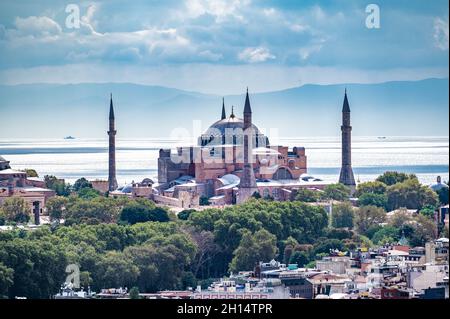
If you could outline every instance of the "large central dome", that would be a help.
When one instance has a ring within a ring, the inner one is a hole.
[[[243,145],[243,133],[244,123],[243,119],[237,117],[232,113],[230,117],[218,121],[212,124],[207,130],[199,139],[199,146],[225,145]],[[263,135],[255,125],[252,125],[253,131],[253,143],[254,147],[269,146],[269,141],[267,137]]]

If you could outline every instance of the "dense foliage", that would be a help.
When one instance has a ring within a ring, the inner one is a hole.
[[[0,233],[0,280],[5,281],[4,295],[45,298],[56,292],[66,276],[65,267],[73,262],[80,266],[82,284],[89,285],[96,291],[102,288],[126,286],[149,292],[165,289],[181,289],[196,285],[198,280],[223,276],[230,270],[236,271],[252,269],[257,261],[283,256],[285,239],[291,238],[301,243],[314,243],[316,238],[324,236],[328,217],[322,208],[298,202],[279,203],[271,201],[253,200],[245,204],[222,209],[209,208],[201,212],[191,211],[187,221],[178,219],[169,222],[167,211],[145,200],[126,200],[101,197],[87,200],[72,196],[67,198],[57,197],[48,202],[49,211],[55,219],[62,218],[67,222],[63,225],[43,226],[35,231],[14,230]],[[132,224],[141,217],[142,207],[154,213],[160,212],[159,221]]]
[[[65,271],[67,265],[75,263],[79,266],[81,284],[85,287],[89,286],[95,291],[105,288],[125,286],[133,289],[133,296],[137,297],[137,292],[153,292],[166,289],[183,289],[205,284],[228,273],[252,269],[257,262],[273,259],[306,267],[312,267],[317,259],[329,253],[331,249],[344,251],[406,240],[413,246],[419,246],[441,234],[448,234],[448,229],[438,230],[432,218],[438,203],[438,194],[419,184],[414,176],[391,172],[383,175],[377,181],[359,184],[355,194],[358,198],[357,208],[349,202],[350,190],[341,184],[330,184],[324,191],[304,190],[298,192],[294,202],[278,202],[256,196],[245,204],[219,208],[206,207],[201,211],[191,209],[180,212],[177,217],[166,208],[157,206],[148,199],[108,198],[95,191],[85,179],[78,180],[68,194],[51,198],[45,206],[52,223],[33,230],[15,229],[0,232],[0,297],[24,296],[31,298],[47,298],[57,292],[67,275]],[[30,217],[23,199],[12,197],[0,206],[0,221],[10,225],[26,222]],[[333,200],[331,227],[329,217],[320,201],[329,202]],[[48,177],[47,181],[57,189],[66,189],[67,185],[61,188],[61,181]],[[399,209],[389,219],[386,210],[392,208]],[[417,209],[415,214],[401,207]]]
[[[354,210],[352,205],[348,202],[344,202],[344,203],[333,205],[332,210],[332,226],[336,228],[353,228],[354,224]]]

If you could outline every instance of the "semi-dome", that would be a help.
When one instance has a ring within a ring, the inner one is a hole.
[[[220,181],[221,181],[224,186],[234,184],[239,184],[240,180],[241,179],[237,176],[233,174],[227,174],[217,179]]]

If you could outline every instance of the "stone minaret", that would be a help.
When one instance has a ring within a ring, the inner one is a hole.
[[[221,116],[221,120],[222,120],[226,119],[226,115],[224,101],[224,97],[223,99],[222,112]]]
[[[349,187],[354,191],[356,185],[352,168],[351,163],[351,132],[352,128],[350,124],[350,109],[347,97],[346,89],[344,99],[342,113],[342,124],[341,128],[342,134],[342,164],[340,173],[339,182]]]
[[[244,157],[244,163],[242,175],[240,182],[237,201],[240,203],[244,202],[252,196],[256,192],[258,192],[256,181],[253,168],[252,149],[253,139],[252,118],[252,112],[249,99],[248,90],[247,90],[245,103],[244,110],[244,124],[243,128],[244,132],[244,143],[243,147]]]
[[[115,134],[116,136],[115,123],[114,111],[113,107],[112,94],[111,95],[110,101],[109,124],[109,129],[108,133],[109,137],[109,173],[108,177],[109,187],[109,191],[113,191],[117,189],[116,171],[115,148]]]

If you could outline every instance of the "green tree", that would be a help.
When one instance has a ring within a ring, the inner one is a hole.
[[[333,227],[338,228],[353,228],[354,221],[354,215],[353,206],[348,202],[343,202],[345,203],[340,203],[332,206],[332,223]]]
[[[7,267],[14,270],[14,283],[8,289],[9,298],[13,298],[16,296],[21,296],[29,298],[48,298],[57,292],[66,275],[65,270],[67,263],[66,255],[61,247],[52,243],[45,239],[41,240],[33,240],[18,238],[4,242],[0,242],[0,263],[2,263]]]
[[[336,183],[338,184],[332,184],[328,185],[324,188],[324,192],[323,194],[324,198],[329,199],[340,201],[342,201],[347,200],[350,196],[351,191],[350,188],[340,183]]]
[[[51,198],[47,200],[46,205],[46,209],[49,216],[52,221],[55,220],[59,221],[60,219],[64,218],[63,214],[64,214],[65,207],[68,203],[68,199],[65,197],[60,196],[56,196]]]
[[[132,224],[150,221],[166,222],[169,221],[169,216],[167,210],[161,207],[157,207],[154,203],[149,200],[145,199],[140,199],[131,202],[126,205],[122,210],[120,214],[120,220],[128,223]]]
[[[370,228],[374,226],[378,225],[382,223],[386,220],[386,213],[384,209],[374,206],[363,206],[357,209],[355,216],[355,224],[357,231],[361,234],[365,235]]]
[[[192,264],[191,268],[193,273],[196,277],[205,278],[210,277],[209,270],[209,266],[219,252],[219,245],[215,242],[213,233],[209,231],[199,231],[194,227],[187,227],[182,229],[184,231],[188,234],[196,246],[196,253],[194,258]]]
[[[197,210],[193,209],[186,209],[182,211],[177,214],[178,219],[183,220],[188,220],[189,217],[191,213],[195,212]]]
[[[299,268],[300,267],[303,267],[310,262],[310,258],[308,253],[304,251],[294,251],[289,260],[289,263],[292,264],[297,264]]]
[[[283,242],[284,246],[283,255],[283,262],[286,264],[290,263],[290,259],[295,247],[299,245],[299,244],[296,239],[290,236]]]
[[[135,286],[130,289],[129,294],[130,299],[140,299],[139,290],[140,289],[136,286]]]
[[[192,241],[186,236],[178,234],[162,237],[155,237],[148,241],[144,245],[127,247],[124,251],[125,256],[137,266],[139,271],[138,281],[138,287],[143,291],[147,291],[154,292],[158,290],[173,289],[180,289],[182,285],[182,281],[185,269],[190,265],[194,257],[196,248]]]
[[[184,271],[181,277],[181,285],[182,289],[186,289],[196,287],[198,281],[197,280],[193,273],[190,271]]]
[[[2,226],[6,224],[7,220],[6,214],[5,213],[2,209],[1,204],[0,207],[0,226]]]
[[[113,223],[117,221],[120,208],[114,199],[101,197],[95,198],[91,200],[86,200],[71,196],[68,201],[65,212],[66,218],[65,223],[66,225],[79,224],[88,224]]]
[[[387,205],[389,210],[394,210],[398,208],[405,207],[409,209],[420,209],[425,206],[428,205],[436,206],[438,202],[437,194],[428,187],[420,184],[418,180],[414,178],[411,178],[404,181],[388,187],[387,193],[388,201]]]
[[[137,283],[137,279],[139,275],[139,270],[137,266],[126,256],[121,252],[113,251],[109,251],[98,261],[97,266],[97,277],[101,283],[102,288],[111,288],[128,287],[133,286]]]
[[[199,200],[199,205],[202,206],[208,206],[210,205],[209,198],[207,197],[202,195]]]
[[[80,286],[86,288],[89,286],[91,286],[93,282],[93,280],[89,271],[81,271],[80,274]]]
[[[84,188],[92,188],[92,184],[85,178],[83,177],[77,180],[76,180],[73,186],[73,190],[76,192],[77,192]]]
[[[400,232],[398,228],[391,226],[384,226],[376,232],[374,234],[372,238],[371,237],[372,242],[378,245],[383,244],[392,243],[390,244],[397,242],[400,238]]]
[[[57,179],[55,176],[49,175],[45,175],[44,177],[44,181],[46,185],[46,187],[55,191],[57,195],[62,196],[69,196],[71,192],[70,187],[70,185],[66,185],[64,181],[64,180]]]
[[[337,239],[341,240],[350,239],[353,237],[354,233],[352,230],[348,230],[340,228],[328,228],[325,235],[328,239]]]
[[[10,197],[5,200],[2,206],[2,210],[5,216],[7,221],[19,223],[26,223],[30,220],[31,208],[23,198],[19,197]]]
[[[189,218],[189,224],[199,229],[214,232],[215,240],[220,246],[222,252],[220,258],[232,258],[233,251],[238,247],[244,231],[247,230],[253,233],[263,228],[276,236],[278,241],[286,240],[290,236],[299,242],[306,243],[311,243],[321,236],[328,224],[328,217],[326,212],[323,207],[310,205],[298,201],[286,202],[278,202],[262,201],[253,199],[246,202],[245,204],[237,205],[223,209],[209,209],[198,212],[193,212]],[[218,264],[216,269],[221,269]],[[280,251],[284,251],[282,247]]]
[[[402,183],[406,181],[412,179],[416,179],[417,181],[417,177],[413,174],[407,174],[399,172],[393,171],[388,171],[380,175],[376,180],[376,181],[381,182],[388,186],[394,185],[398,183]]]
[[[425,205],[419,212],[420,214],[425,216],[429,218],[434,218],[435,210],[436,212],[436,207],[432,205]]]
[[[388,205],[388,198],[386,194],[367,193],[363,193],[358,199],[358,206],[375,206],[387,209]]]
[[[410,245],[415,246],[424,246],[426,242],[431,241],[436,238],[437,228],[435,222],[431,219],[425,216],[419,214],[413,217],[413,221],[410,225],[414,228],[408,239],[409,239]]]
[[[320,194],[316,191],[305,188],[300,188],[297,192],[295,199],[295,200],[305,202],[317,202],[319,199],[320,198]]]
[[[330,252],[330,250],[337,250],[341,251],[344,249],[344,245],[342,241],[337,239],[325,239],[319,241],[314,245],[313,254],[316,258],[321,256],[319,255],[323,254],[328,255]]]
[[[365,235],[365,236],[371,239],[373,238],[374,234],[383,228],[383,226],[378,224],[376,224],[371,226],[366,230]]]
[[[14,270],[5,266],[1,261],[0,264],[0,299],[3,299],[8,298],[8,294],[9,288],[13,285],[14,281]]]
[[[363,183],[358,184],[355,194],[356,197],[359,197],[364,194],[379,194],[377,195],[385,194],[387,188],[386,184],[380,181],[376,180],[376,181],[363,182]]]
[[[32,169],[25,169],[22,171],[26,172],[27,176],[27,177],[31,178],[35,178],[39,177],[38,172],[37,174],[36,170]]]
[[[82,188],[77,192],[78,196],[79,197],[83,199],[90,200],[96,198],[101,197],[101,193],[99,191],[92,188],[87,187],[83,187],[85,188]]]
[[[276,245],[276,237],[266,230],[262,229],[253,234],[248,231],[245,231],[238,247],[233,253],[233,258],[230,264],[230,271],[252,270],[258,261],[268,261],[274,258],[277,250]]]

